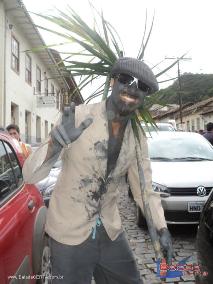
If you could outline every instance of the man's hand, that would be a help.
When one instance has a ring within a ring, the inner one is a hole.
[[[92,122],[92,118],[88,118],[83,121],[77,129],[75,126],[75,103],[74,105],[73,101],[69,107],[65,107],[63,112],[62,119],[61,123],[57,126],[51,131],[51,137],[54,144],[58,145],[59,148],[64,147],[65,147],[77,139],[82,133]]]
[[[159,232],[160,239],[159,240],[162,248],[163,254],[166,259],[167,264],[171,265],[173,256],[173,251],[171,235],[168,229],[166,228],[161,228]]]

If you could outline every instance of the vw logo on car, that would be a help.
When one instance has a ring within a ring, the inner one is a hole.
[[[205,196],[206,194],[206,190],[204,186],[198,186],[197,189],[197,195],[201,197]]]

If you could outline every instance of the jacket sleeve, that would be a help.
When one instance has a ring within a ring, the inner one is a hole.
[[[164,211],[161,203],[161,199],[160,194],[153,191],[152,186],[152,176],[150,159],[148,153],[148,147],[147,143],[146,138],[145,136],[141,134],[141,151],[142,155],[141,159],[144,178],[143,183],[144,183],[148,201],[154,224],[155,224],[157,230],[159,230],[164,227],[167,227],[164,215]],[[131,190],[135,201],[140,207],[142,211],[143,213],[144,211],[143,206],[142,195],[140,187],[138,169],[136,157],[136,153],[135,156],[130,167],[128,171],[128,178]]]

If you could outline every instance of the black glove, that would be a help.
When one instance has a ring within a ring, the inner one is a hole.
[[[51,132],[50,134],[51,134],[52,141],[55,147],[59,147],[58,148],[60,151],[62,147],[66,147],[67,146],[78,138],[82,133],[92,122],[92,118],[88,118],[83,121],[77,129],[75,126],[75,103],[74,105],[73,101],[69,107],[65,107],[63,112],[62,119],[61,123],[54,128]]]
[[[167,228],[163,228],[157,233],[159,233],[160,239],[159,239],[162,249],[163,255],[166,259],[167,264],[171,265],[173,256],[173,251],[171,235],[168,229]]]

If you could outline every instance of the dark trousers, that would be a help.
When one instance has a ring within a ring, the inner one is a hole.
[[[94,277],[96,284],[143,284],[131,250],[125,236],[125,232],[121,233],[115,241],[110,240],[102,224],[97,229],[95,239],[92,238],[92,235],[85,241],[81,244],[72,246],[59,243],[51,238],[50,242],[52,263],[53,284],[91,284],[92,276]],[[58,275],[63,276],[63,279],[56,279]]]

